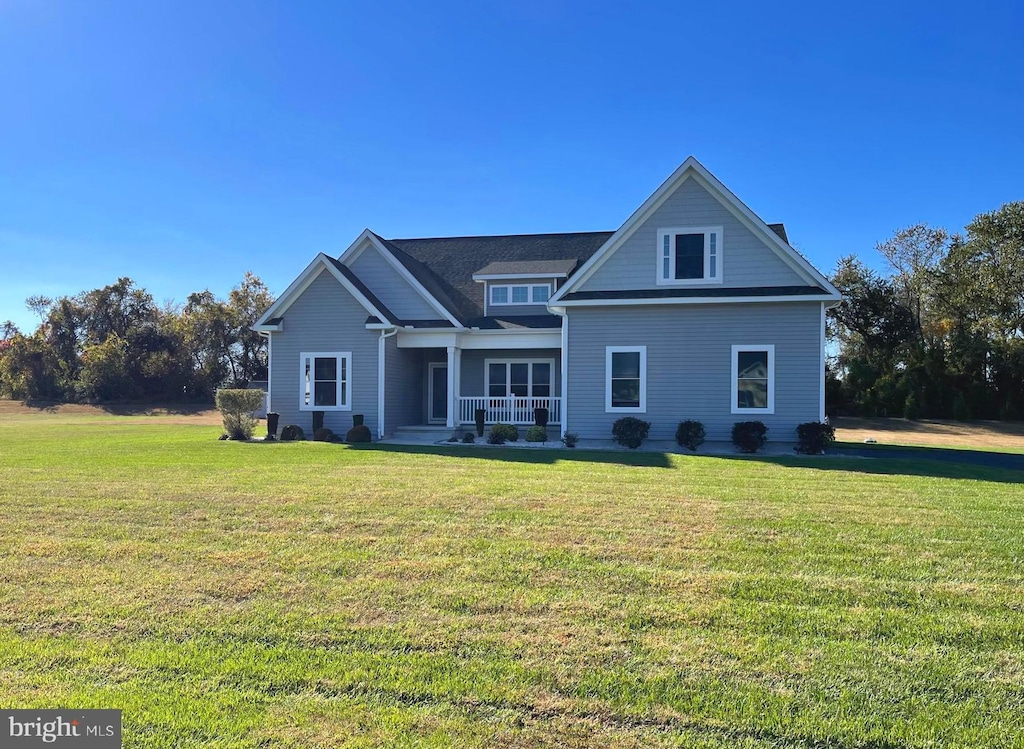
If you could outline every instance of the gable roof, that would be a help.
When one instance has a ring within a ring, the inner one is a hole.
[[[589,258],[612,236],[613,232],[571,233],[433,238],[379,240],[413,276],[468,327],[468,323],[484,314],[481,287],[473,278],[474,272],[493,263],[529,263],[556,261],[582,263]]]
[[[767,245],[780,258],[812,286],[820,287],[829,298],[841,300],[841,293],[797,251],[785,240],[785,227],[772,228],[749,209],[744,203],[691,155],[626,221],[550,299],[548,304],[557,306],[559,302],[575,291],[609,257],[688,179],[694,178],[720,200],[721,204]]]

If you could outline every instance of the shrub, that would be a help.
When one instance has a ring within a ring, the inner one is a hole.
[[[221,413],[224,427],[230,439],[241,440],[247,440],[252,437],[257,421],[252,414],[261,408],[264,402],[265,396],[264,392],[260,390],[238,389],[219,389],[216,393],[215,400],[216,406]]]
[[[527,430],[525,438],[527,442],[546,442],[548,439],[547,429],[543,426],[536,425],[531,427]]]
[[[736,422],[732,429],[732,442],[744,453],[755,453],[764,445],[767,440],[766,436],[768,429],[764,423],[759,421],[751,421],[747,422]]]
[[[510,424],[497,423],[492,426],[489,433],[488,440],[488,444],[503,444],[507,441],[513,442],[518,440],[519,436],[518,428],[514,425]]]
[[[908,420],[917,420],[919,417],[920,410],[917,398],[915,394],[912,392],[907,395],[904,405],[903,417]],[[816,422],[808,422],[812,424]]]
[[[643,440],[647,438],[650,426],[650,423],[634,417],[623,417],[614,422],[612,429],[613,437],[618,443],[631,449],[635,449],[641,445]]]
[[[329,442],[335,440],[335,435],[331,429],[322,427],[314,431],[313,438],[314,441]]]
[[[346,433],[345,440],[348,443],[368,443],[372,441],[371,433],[368,427],[362,424],[355,426]]]
[[[305,440],[305,436],[304,432],[300,426],[292,424],[282,427],[280,438],[281,441]]]
[[[476,435],[472,432],[466,432],[462,438],[462,442],[466,444],[471,444],[475,443]]]
[[[566,432],[561,440],[567,448],[574,448],[579,441],[579,437],[578,433]]]
[[[829,424],[818,422],[807,422],[797,426],[798,443],[795,449],[798,453],[815,455],[823,453],[826,446],[835,441],[835,428]]]
[[[701,422],[693,420],[684,420],[678,424],[675,436],[677,443],[682,447],[687,447],[693,452],[705,441],[706,431],[704,426]]]

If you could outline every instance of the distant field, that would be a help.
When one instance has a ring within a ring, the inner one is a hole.
[[[219,441],[216,415],[114,415],[99,411],[18,411],[0,406],[0,699],[8,707],[121,707],[128,747],[865,747],[1024,747],[1024,473],[937,462],[830,458],[719,458],[646,454],[346,446],[312,443],[242,444]]]
[[[994,450],[1019,453],[1024,451],[1024,422],[998,422],[986,421],[964,422],[924,420],[914,421],[886,418],[844,418],[835,419],[837,440],[862,443],[866,438],[871,438],[882,444],[929,446]]]

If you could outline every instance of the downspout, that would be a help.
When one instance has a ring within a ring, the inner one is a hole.
[[[385,397],[385,361],[386,357],[385,352],[386,346],[384,340],[397,334],[397,328],[393,328],[389,331],[385,330],[381,330],[381,334],[378,341],[378,415],[378,439],[382,439],[384,435]]]

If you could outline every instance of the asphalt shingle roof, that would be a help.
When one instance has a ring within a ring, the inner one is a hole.
[[[538,274],[566,275],[573,271],[578,263],[578,259],[573,258],[558,260],[545,260],[493,262],[476,271],[474,275],[484,276],[489,275]]]

